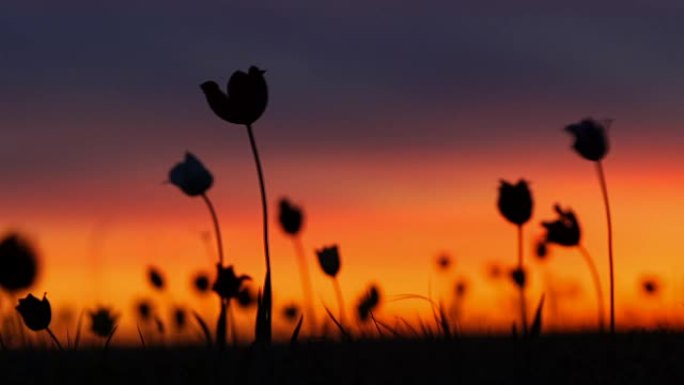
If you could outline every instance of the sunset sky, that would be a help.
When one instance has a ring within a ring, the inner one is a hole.
[[[316,2],[210,1],[201,6],[187,2],[121,1],[102,6],[84,2],[10,1],[0,4],[0,181],[0,230],[25,232],[40,250],[43,264],[34,294],[46,292],[56,309],[110,305],[120,313],[126,330],[134,329],[133,302],[142,296],[198,308],[213,318],[215,301],[197,299],[190,289],[190,277],[199,270],[213,272],[215,257],[203,234],[211,231],[210,218],[201,200],[189,198],[165,182],[169,170],[189,149],[215,174],[215,185],[209,193],[219,212],[229,263],[262,283],[264,272],[258,183],[245,129],[218,120],[207,106],[198,84],[211,79],[224,84],[233,71],[255,65],[265,69],[271,97],[266,113],[254,126],[262,154],[272,215],[273,278],[276,309],[301,297],[293,244],[276,225],[277,200],[286,195],[306,210],[304,236],[318,302],[336,308],[331,282],[320,273],[313,249],[338,242],[342,258],[340,282],[350,309],[370,282],[379,283],[386,299],[409,293],[449,298],[456,278],[470,282],[462,322],[473,329],[508,329],[514,320],[515,293],[510,282],[492,282],[486,275],[492,262],[510,268],[516,262],[516,230],[500,216],[495,207],[499,179],[528,179],[535,198],[534,216],[525,231],[531,280],[529,302],[536,303],[543,292],[558,291],[556,315],[549,315],[552,327],[594,327],[595,300],[589,274],[577,250],[553,248],[546,264],[535,261],[530,248],[541,233],[540,220],[554,219],[553,203],[575,208],[584,231],[583,243],[594,256],[608,292],[605,217],[594,167],[571,150],[571,138],[562,128],[587,116],[615,119],[609,131],[611,147],[605,164],[614,214],[618,326],[684,325],[683,161],[684,21],[679,2],[621,2],[594,8],[590,17],[580,9],[544,9],[545,2],[528,2],[520,9],[502,6],[498,12],[454,6],[449,2],[347,2],[339,7]],[[424,302],[385,302],[380,314],[391,321],[396,314],[411,319],[432,317]],[[145,270],[151,264],[166,272],[173,295],[160,298],[146,286]],[[646,275],[658,276],[664,286],[658,298],[644,298],[638,283]],[[435,271],[435,257],[446,251],[456,263],[446,275]]]

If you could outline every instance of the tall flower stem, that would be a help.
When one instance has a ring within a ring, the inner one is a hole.
[[[271,338],[271,315],[272,313],[271,270],[269,244],[268,227],[268,208],[265,184],[262,167],[256,143],[251,124],[246,125],[255,163],[258,175],[260,188],[263,219],[263,237],[266,266],[266,273],[263,302],[266,307],[264,316],[265,324],[268,330],[264,330],[266,342],[270,344]]]
[[[615,317],[614,294],[614,263],[613,254],[612,231],[612,224],[610,207],[606,180],[601,160],[596,162],[598,176],[601,186],[605,209],[607,222],[608,242],[609,264],[610,292],[610,327],[611,335],[615,336]]]
[[[219,265],[223,266],[224,259],[222,239],[218,218],[216,212],[212,203],[208,196],[204,192],[201,196],[206,204],[210,212],[212,219],[214,227],[216,238],[218,255],[219,259]]]
[[[341,289],[337,277],[333,277],[333,284],[337,299],[340,313],[340,321],[344,326],[346,323],[346,315],[343,297]]]
[[[603,294],[599,274],[595,264],[591,256],[584,246],[578,245],[580,253],[587,264],[590,270],[592,277],[596,293],[598,309],[597,308],[599,329],[602,333],[604,329],[605,320],[604,322],[605,312]]]
[[[49,327],[45,329],[50,336],[53,341],[60,351],[63,351],[63,348],[61,344],[50,328]]]
[[[310,278],[306,255],[300,235],[293,238],[299,264],[300,274],[302,282],[303,293],[306,306],[308,321],[312,335],[316,332],[317,328],[315,317],[313,302],[313,290],[312,283]]]
[[[520,306],[522,327],[523,335],[527,335],[527,312],[526,307],[525,288],[526,282],[525,282],[519,286]],[[523,265],[523,225],[518,225],[517,233],[518,237],[518,268],[521,273],[524,274]]]
[[[217,267],[217,277],[219,275],[224,261],[223,246],[221,232],[217,214],[213,205],[206,193],[202,193],[201,196],[206,204],[208,209],[210,212],[214,226],[219,260]],[[227,306],[225,301],[219,297],[220,305],[220,311],[216,329],[216,342],[220,349],[224,349],[226,344],[226,316]]]

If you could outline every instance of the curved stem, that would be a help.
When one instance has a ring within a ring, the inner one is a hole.
[[[212,203],[208,196],[204,192],[201,196],[206,204],[210,212],[212,219],[216,236],[218,253],[219,259],[219,264],[222,268],[223,265],[224,257],[223,251],[222,238],[218,218],[216,212]]]
[[[596,162],[598,176],[600,181],[603,197],[606,215],[607,223],[608,241],[609,263],[610,291],[610,331],[613,336],[615,333],[615,317],[614,294],[614,271],[613,256],[612,233],[612,225],[611,214],[606,181],[601,160]]]
[[[313,289],[308,267],[306,256],[302,242],[301,237],[295,236],[293,239],[296,251],[302,284],[303,292],[308,315],[307,315],[311,333],[313,334],[316,332],[317,328],[315,317],[313,302]]]
[[[598,314],[598,321],[599,329],[602,333],[604,329],[605,320],[604,322],[605,312],[603,294],[599,274],[595,264],[589,253],[583,245],[578,245],[578,248],[589,268],[591,273],[595,289],[597,298]]]
[[[526,306],[525,289],[526,281],[525,284],[519,286],[520,306],[522,327],[523,335],[527,336],[527,315]],[[523,225],[518,225],[518,268],[524,275],[523,264]]]
[[[331,280],[333,280],[333,285],[335,290],[339,308],[340,314],[340,321],[343,325],[346,324],[346,319],[344,302],[341,289],[337,277],[335,277]]]
[[[49,327],[45,329],[52,339],[53,341],[60,351],[63,351],[63,348],[61,344],[50,328]]]

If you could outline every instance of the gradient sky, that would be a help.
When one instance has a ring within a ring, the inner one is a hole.
[[[619,324],[633,326],[658,322],[681,323],[683,297],[682,193],[684,69],[684,15],[678,2],[581,2],[559,8],[530,0],[516,9],[496,1],[469,7],[444,3],[351,2],[336,6],[313,2],[208,2],[201,6],[184,2],[120,2],[99,6],[90,2],[4,1],[0,8],[0,181],[0,229],[17,229],[28,234],[41,249],[44,270],[35,292],[47,291],[54,303],[72,306],[112,305],[129,318],[132,300],[149,293],[144,280],[145,267],[151,263],[167,271],[175,294],[162,300],[198,306],[188,288],[189,275],[200,269],[211,271],[214,262],[201,235],[212,228],[202,202],[184,197],[176,188],[162,184],[170,168],[190,149],[214,172],[216,183],[211,193],[220,214],[230,262],[260,280],[263,275],[258,187],[245,130],[219,121],[207,107],[198,85],[209,78],[224,83],[233,71],[254,64],[266,69],[271,99],[265,116],[254,125],[265,167],[272,210],[278,198],[287,195],[306,209],[305,239],[320,300],[334,307],[332,287],[318,272],[312,249],[339,242],[343,261],[341,283],[350,306],[370,281],[379,283],[388,296],[408,293],[427,294],[429,285],[446,297],[453,280],[462,277],[472,283],[463,323],[508,326],[511,321],[501,315],[514,297],[510,285],[487,282],[486,267],[494,262],[509,266],[515,262],[515,231],[495,211],[498,179],[530,179],[536,205],[526,244],[540,234],[539,220],[551,219],[553,202],[575,207],[585,231],[584,242],[607,277],[605,226],[599,189],[592,165],[574,154],[562,126],[588,116],[615,118],[610,130],[611,150],[605,163],[614,207]],[[595,305],[588,273],[576,251],[554,249],[548,265],[531,264],[533,279],[530,297],[535,302],[550,282],[570,293],[559,311],[568,325],[592,325]],[[278,305],[300,298],[293,247],[277,228],[273,233],[275,291]],[[659,276],[665,289],[657,301],[647,301],[639,294],[637,283],[645,273]],[[426,313],[424,304],[394,302],[383,306],[387,316]],[[448,277],[437,277],[433,258],[442,251],[452,254],[457,264]]]

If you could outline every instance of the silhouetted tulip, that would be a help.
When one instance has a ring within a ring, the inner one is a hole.
[[[652,296],[657,295],[661,286],[659,281],[657,278],[653,277],[647,277],[642,279],[641,285],[643,292],[647,295]]]
[[[238,276],[235,274],[233,266],[223,267],[217,264],[218,270],[218,275],[216,280],[211,289],[224,299],[228,299],[237,298],[243,283],[246,280],[251,280],[250,276],[244,275]]]
[[[584,158],[591,161],[599,161],[604,158],[608,151],[609,147],[606,132],[606,127],[609,121],[602,123],[590,118],[587,118],[579,122],[566,126],[565,130],[575,136],[575,141],[572,147]]]
[[[281,226],[286,233],[292,236],[297,235],[301,229],[303,221],[303,216],[301,208],[293,204],[285,198],[280,200],[279,205],[279,219]]]
[[[379,290],[376,285],[371,285],[366,294],[362,297],[357,306],[357,314],[360,320],[364,321],[368,320],[371,312],[379,305],[380,301],[380,294]]]
[[[542,222],[543,227],[547,230],[546,237],[546,241],[560,245],[570,247],[579,245],[581,236],[581,232],[578,221],[572,209],[563,210],[557,203],[554,208],[559,217],[558,220]]]
[[[295,304],[288,304],[290,305],[286,305],[283,309],[283,315],[286,320],[290,322],[293,322],[297,320],[300,312],[299,307]]]
[[[48,328],[51,321],[51,307],[45,295],[42,300],[39,300],[30,293],[26,298],[19,300],[19,304],[16,308],[23,320],[25,325],[30,329],[34,331],[40,331]]]
[[[193,282],[193,286],[198,293],[203,294],[207,292],[209,288],[209,277],[204,273],[199,273],[194,277]]]
[[[210,107],[215,114],[222,119],[228,122],[236,124],[245,125],[252,124],[261,117],[267,105],[268,99],[268,88],[264,76],[265,71],[251,65],[247,73],[240,71],[235,71],[230,78],[227,87],[227,93],[224,93],[216,82],[212,81],[207,81],[201,84],[201,88],[203,91]]]
[[[12,233],[6,236],[0,243],[0,287],[11,292],[27,289],[33,284],[37,273],[37,260],[35,252],[29,243],[18,234]]]
[[[519,268],[511,269],[510,276],[515,285],[519,288],[524,288],[526,284],[526,273],[524,269]]]
[[[437,257],[437,261],[436,259],[438,269],[445,271],[450,267],[451,263],[451,259],[449,255],[447,254],[441,254]]]
[[[245,285],[238,293],[237,300],[238,306],[246,309],[256,304],[256,297],[251,288]]]
[[[455,288],[455,292],[457,297],[460,298],[464,297],[467,292],[467,282],[463,280],[459,280],[456,284]]]
[[[181,308],[182,307],[178,307],[174,309],[173,313],[174,325],[176,329],[176,330],[180,331],[184,329],[186,325],[186,314],[185,309]]]
[[[319,263],[324,273],[334,278],[338,273],[340,269],[340,259],[338,247],[337,245],[332,245],[334,246],[324,247],[316,251]]]
[[[150,266],[148,269],[148,278],[150,283],[155,289],[159,290],[163,290],[165,286],[165,281],[162,274],[157,268]]]
[[[213,176],[204,166],[196,156],[189,152],[186,152],[184,161],[177,164],[169,171],[169,181],[181,189],[186,194],[192,197],[202,195],[206,193],[213,183]]]
[[[100,337],[105,338],[110,336],[114,330],[118,316],[113,314],[109,308],[99,307],[95,312],[89,312],[91,322],[91,326],[90,328],[91,332]]]
[[[137,315],[141,321],[149,321],[151,317],[153,312],[152,305],[148,300],[144,299],[139,301],[136,305],[136,309]]]
[[[535,245],[535,255],[536,255],[538,259],[543,260],[548,256],[548,249],[546,240],[542,239],[543,240],[538,240]]]
[[[521,226],[529,220],[532,214],[533,204],[533,200],[527,182],[521,179],[514,185],[502,179],[499,189],[498,207],[501,214],[509,221],[516,225]]]

